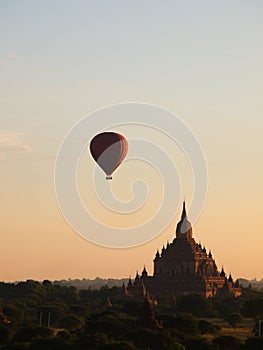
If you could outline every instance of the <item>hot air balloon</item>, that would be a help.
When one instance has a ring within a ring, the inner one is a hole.
[[[128,151],[128,143],[124,136],[118,133],[114,132],[104,132],[99,134],[98,134],[91,140],[90,145],[90,151],[93,158],[106,174],[106,179],[108,180],[112,179],[112,174],[116,169],[122,162],[126,156]]]

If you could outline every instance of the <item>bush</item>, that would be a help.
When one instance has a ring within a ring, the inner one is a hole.
[[[250,350],[262,350],[263,348],[263,337],[251,337],[246,340],[245,349]]]
[[[231,313],[233,314],[228,314],[225,318],[227,322],[228,322],[230,326],[234,328],[243,321],[243,316],[239,313]]]
[[[211,347],[211,346],[205,338],[197,337],[187,337],[184,342],[186,349],[195,350],[214,350],[214,347]]]
[[[220,330],[220,326],[212,324],[212,323],[205,320],[199,320],[198,325],[200,334],[204,335],[205,334],[209,333],[211,334],[215,334],[219,332]]]
[[[176,329],[182,332],[193,335],[198,335],[199,333],[198,320],[194,317],[192,315],[186,314],[180,314],[182,315],[175,316],[174,319],[174,325]]]
[[[10,332],[8,328],[3,326],[0,326],[0,345],[6,344],[10,338]]]
[[[110,342],[112,343],[102,345],[97,348],[100,350],[137,350],[137,349],[132,343],[124,342],[114,341],[116,342]]]
[[[18,343],[24,343],[29,342],[34,338],[41,337],[45,338],[52,337],[52,332],[49,328],[43,327],[23,327],[16,332],[13,338],[14,341]]]
[[[238,350],[240,349],[242,344],[238,338],[232,336],[228,336],[222,335],[224,336],[220,336],[213,339],[213,343],[217,345],[219,350]]]

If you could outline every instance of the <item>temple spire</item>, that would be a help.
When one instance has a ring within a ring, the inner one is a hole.
[[[183,202],[183,207],[181,216],[181,220],[185,219],[186,218],[187,219],[186,209],[185,204],[185,199]]]
[[[177,225],[176,232],[176,238],[185,238],[189,239],[192,238],[192,229],[191,224],[188,220],[186,210],[185,199],[183,202],[183,207],[181,217],[181,219]]]

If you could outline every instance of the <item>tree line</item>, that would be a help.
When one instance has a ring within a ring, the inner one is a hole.
[[[106,349],[141,350],[159,349],[168,350],[245,349],[254,350],[263,348],[262,332],[259,328],[263,315],[263,292],[249,288],[243,288],[242,294],[238,299],[230,295],[224,297],[207,299],[197,294],[179,295],[171,296],[167,293],[153,298],[143,295],[140,291],[131,295],[122,287],[114,287],[110,288],[106,285],[97,290],[78,290],[72,286],[56,285],[47,280],[41,282],[29,280],[18,283],[0,283],[0,349],[54,350],[83,349],[102,350]],[[251,331],[245,335],[236,331],[235,336],[224,332],[224,328],[236,330],[240,328],[246,330],[246,325],[252,325]]]

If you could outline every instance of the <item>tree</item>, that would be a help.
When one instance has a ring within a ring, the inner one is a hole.
[[[209,300],[199,294],[191,293],[193,294],[186,295],[182,295],[178,302],[177,307],[180,312],[183,312],[191,314],[195,316],[200,316],[204,314],[211,308],[211,304]]]
[[[89,307],[85,306],[86,305],[73,304],[71,305],[70,306],[70,311],[71,313],[76,315],[78,316],[85,317],[89,315],[90,314],[90,310]]]
[[[215,311],[223,318],[228,314],[233,313],[239,313],[241,308],[242,307],[240,298],[236,298],[232,296],[231,297],[221,298],[214,298],[212,301],[212,306]]]
[[[66,330],[61,330],[63,331],[59,331],[56,335],[56,339],[57,338],[64,341],[65,342],[69,344],[73,343],[72,342],[72,336],[70,332]]]
[[[53,286],[51,281],[47,280],[44,280],[42,283],[43,286],[48,289],[52,289]]]
[[[256,298],[254,299],[250,299],[245,302],[241,311],[242,314],[246,317],[252,317],[254,318],[259,317],[263,315],[263,298]]]
[[[84,324],[83,320],[79,317],[73,314],[68,314],[70,315],[66,315],[63,319],[61,319],[59,323],[61,327],[66,329],[69,330],[73,330],[80,329],[83,325]]]
[[[23,321],[24,317],[24,313],[22,309],[14,305],[8,304],[10,305],[5,305],[3,308],[3,312],[4,314],[11,323],[13,325],[18,325]]]

